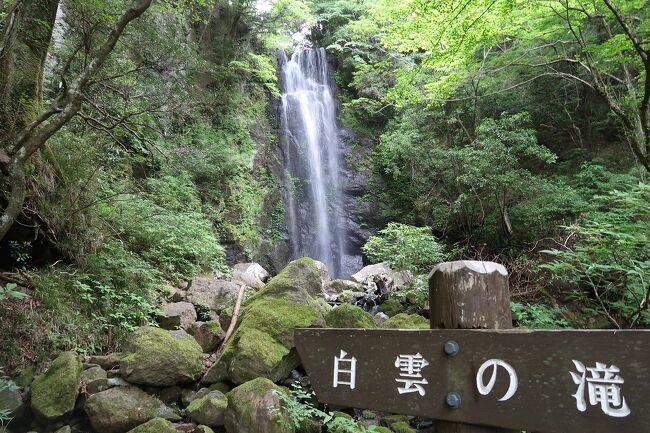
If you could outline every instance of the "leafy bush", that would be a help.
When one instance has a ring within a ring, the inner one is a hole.
[[[387,262],[391,268],[401,271],[410,271],[416,273],[426,273],[436,264],[445,258],[444,248],[431,233],[430,228],[426,227],[418,227],[397,223],[389,223],[385,228],[379,231],[377,235],[370,237],[363,247],[364,253],[375,262]]]
[[[628,187],[627,191],[614,191],[605,196],[595,197],[599,209],[589,213],[581,222],[565,228],[575,238],[575,243],[563,250],[553,249],[545,252],[553,256],[554,262],[541,266],[551,271],[555,281],[574,286],[569,293],[570,297],[580,301],[588,314],[606,316],[615,327],[649,326],[650,322],[649,302],[650,298],[650,206],[650,186],[641,184]]]
[[[10,378],[5,375],[3,368],[0,367],[0,394],[6,391],[13,391],[18,389],[14,382],[10,380]],[[4,425],[11,420],[11,413],[8,409],[0,407],[0,426]]]
[[[537,329],[546,329],[565,328],[570,327],[568,321],[561,316],[561,310],[541,304],[536,304],[515,302],[511,302],[511,307],[513,320],[518,327]]]

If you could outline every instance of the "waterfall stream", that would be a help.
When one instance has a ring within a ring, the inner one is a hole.
[[[324,263],[333,277],[344,276],[351,271],[345,268],[346,244],[345,221],[343,214],[340,164],[340,148],[339,131],[336,118],[336,104],[324,48],[297,51],[289,59],[284,52],[280,53],[282,94],[280,117],[281,137],[285,168],[285,185],[286,221],[289,234],[290,254],[293,258],[309,256]]]

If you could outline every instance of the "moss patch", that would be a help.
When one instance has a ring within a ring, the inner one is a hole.
[[[349,304],[342,304],[326,314],[325,319],[327,326],[333,328],[374,328],[375,326],[371,316],[359,307]]]
[[[425,318],[416,314],[411,315],[404,313],[400,313],[385,321],[381,326],[382,328],[389,329],[429,329],[429,321]]]
[[[391,429],[396,433],[416,433],[416,430],[411,427],[408,423],[404,422],[398,422],[391,425]]]
[[[208,394],[191,402],[186,411],[190,419],[199,424],[203,424],[211,427],[224,425],[224,416],[228,403],[227,397],[221,391],[210,391]]]
[[[82,370],[82,363],[76,354],[72,352],[64,352],[55,359],[46,373],[36,378],[32,384],[32,408],[38,417],[49,422],[59,421],[70,415],[73,411],[78,394]]]
[[[177,433],[177,430],[173,426],[171,422],[162,418],[154,418],[147,422],[129,431],[128,433]]]
[[[234,432],[247,433],[294,433],[294,428],[281,406],[280,401],[274,392],[286,392],[286,390],[276,385],[268,379],[262,378],[256,378],[237,387],[227,394],[228,402],[225,419],[226,430]]]
[[[378,306],[378,311],[384,313],[390,317],[392,317],[404,311],[405,309],[403,305],[398,301],[394,299],[389,299]]]

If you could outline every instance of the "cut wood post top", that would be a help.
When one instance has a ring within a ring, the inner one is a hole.
[[[475,273],[484,274],[498,273],[504,276],[508,275],[506,268],[502,265],[494,262],[470,260],[462,260],[458,261],[442,262],[434,267],[429,276],[430,277],[435,273],[439,272],[446,273],[453,273],[463,269],[467,269]]]

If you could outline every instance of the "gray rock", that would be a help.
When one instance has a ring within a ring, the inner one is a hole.
[[[207,277],[198,277],[192,280],[191,286],[187,293],[187,300],[193,304],[207,310],[212,310],[219,312],[224,308],[235,303],[239,288],[237,284],[227,281],[219,279]]]
[[[402,272],[393,271],[385,262],[371,265],[365,267],[351,277],[353,281],[363,284],[377,276],[384,276],[389,279],[388,284],[392,283],[396,287],[401,287],[405,285],[406,279],[410,279],[412,277],[409,272],[402,273]]]
[[[219,321],[213,320],[214,321],[202,322],[195,322],[188,328],[188,332],[193,336],[202,348],[204,352],[210,352],[216,349],[223,340],[225,336],[225,333],[220,325]]]
[[[99,366],[94,366],[96,367],[91,367],[82,371],[81,380],[86,383],[98,379],[107,379],[107,374],[105,370]]]
[[[121,353],[113,353],[106,355],[102,355],[90,356],[89,361],[91,363],[96,364],[100,366],[106,370],[110,370],[118,366],[119,366],[119,362],[122,355]]]
[[[159,318],[159,323],[162,328],[172,330],[181,327],[186,329],[197,320],[197,314],[193,304],[188,302],[175,302],[166,304],[163,308],[163,314]]]
[[[234,266],[231,280],[234,284],[247,286],[259,290],[263,288],[270,275],[262,266],[257,263],[239,263]]]
[[[379,312],[373,316],[373,319],[376,325],[379,326],[383,323],[389,319],[389,316],[382,312]]]
[[[332,295],[339,294],[345,290],[354,291],[352,292],[364,290],[361,284],[352,281],[340,279],[336,279],[331,281],[324,286],[324,292],[327,294]]]
[[[88,397],[84,409],[95,431],[105,433],[122,433],[134,428],[154,418],[159,417],[172,420],[180,420],[178,414],[159,400],[153,397],[136,387],[115,387]]]

